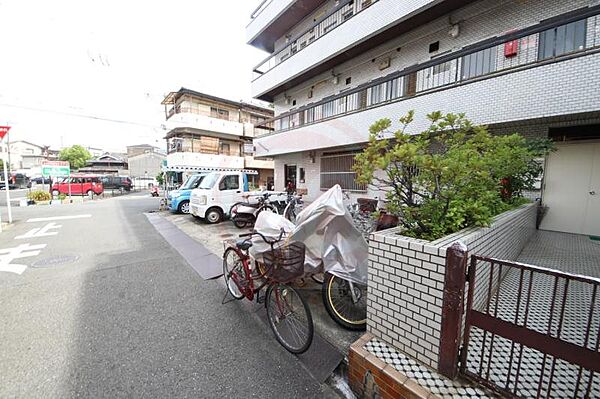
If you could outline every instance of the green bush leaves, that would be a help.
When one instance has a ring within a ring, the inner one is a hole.
[[[420,134],[410,135],[406,133],[407,126],[413,121],[414,115],[412,111],[398,120],[402,128],[394,132],[389,131],[392,124],[390,119],[382,119],[371,125],[368,145],[356,158],[355,170],[358,182],[365,184],[369,183],[387,192],[387,211],[398,215],[404,229],[403,234],[424,239],[434,240],[470,226],[486,226],[498,214],[523,203],[522,191],[531,188],[541,173],[540,158],[553,148],[548,141],[528,142],[518,134],[496,136],[489,133],[486,127],[474,125],[462,114],[434,112],[428,115],[430,126]]]

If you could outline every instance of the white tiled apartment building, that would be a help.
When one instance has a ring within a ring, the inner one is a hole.
[[[309,201],[337,182],[360,197],[379,195],[355,183],[352,171],[353,155],[367,142],[369,126],[378,119],[388,116],[394,123],[409,110],[416,110],[416,119],[408,130],[414,134],[428,126],[424,115],[432,111],[463,112],[475,123],[489,125],[492,131],[499,134],[517,132],[528,137],[551,137],[557,141],[557,150],[548,157],[541,191],[544,203],[549,207],[542,229],[600,235],[600,73],[600,0],[533,0],[413,0],[265,0],[254,13],[246,29],[248,43],[272,54],[256,68],[252,88],[254,98],[274,102],[275,118],[263,125],[272,129],[254,139],[256,155],[275,158],[275,189],[283,189],[288,181],[307,191]]]

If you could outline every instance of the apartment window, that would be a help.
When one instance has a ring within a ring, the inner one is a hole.
[[[322,105],[323,113],[323,118],[326,118],[334,115],[334,102],[332,101],[328,101],[330,102],[327,102]]]
[[[222,109],[214,107],[211,107],[211,117],[220,119],[229,120],[229,111]]]
[[[226,143],[221,143],[220,146],[220,153],[223,155],[230,155],[230,144]]]
[[[499,47],[496,46],[486,49],[467,55],[462,58],[462,78],[466,79],[487,74],[496,71],[497,49]]]
[[[355,156],[358,152],[350,152],[346,153],[341,153],[321,156],[320,179],[320,187],[322,190],[326,190],[332,187],[336,184],[340,185],[342,189],[356,191],[366,191],[367,187],[366,185],[358,184],[356,181],[356,174],[352,168],[355,163]]]
[[[552,28],[540,33],[539,38],[538,57],[540,60],[558,56],[575,51],[581,50],[585,48],[586,29],[586,20],[585,19]]]

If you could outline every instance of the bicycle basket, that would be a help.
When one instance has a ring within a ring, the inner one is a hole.
[[[303,276],[304,272],[305,249],[305,245],[299,242],[293,242],[263,253],[263,259],[266,271],[265,275],[276,282],[283,283],[289,283]]]

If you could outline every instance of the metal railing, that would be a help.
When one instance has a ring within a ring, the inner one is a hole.
[[[357,112],[387,103],[398,101],[420,94],[438,90],[510,70],[568,57],[575,53],[582,53],[594,48],[600,47],[600,24],[599,7],[594,7],[584,17],[565,19],[562,23],[542,24],[474,45],[467,49],[432,60],[422,64],[413,66],[339,94],[281,115],[269,121],[274,129],[272,134],[293,129],[350,113]],[[551,57],[541,57],[538,53],[539,37],[541,32],[573,22],[587,19],[587,26],[584,41],[585,45],[570,52]],[[507,54],[506,49],[507,45],[516,46],[517,52]],[[595,36],[587,37],[590,33]]]
[[[596,376],[600,371],[600,304],[598,299],[600,279],[520,263],[473,255],[467,276],[468,290],[463,346],[461,350],[460,370],[461,374],[505,396],[512,397],[599,397],[600,385]],[[484,294],[479,302],[476,297],[483,288]]]
[[[336,7],[334,11],[322,18],[307,30],[292,40],[281,50],[270,56],[255,67],[253,71],[258,75],[254,79],[265,73],[308,46],[319,38],[330,32],[344,23],[355,15],[359,13],[378,0],[348,0]]]

